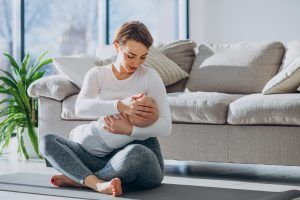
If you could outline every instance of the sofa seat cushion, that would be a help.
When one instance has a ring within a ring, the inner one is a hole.
[[[231,103],[229,107],[228,120],[228,124],[261,124],[284,125],[300,125],[300,93],[278,94],[265,95],[258,93],[260,94],[253,94],[245,96]]]
[[[172,121],[177,122],[201,123],[216,124],[225,124],[227,121],[227,116],[229,104],[235,100],[243,96],[235,94],[233,95],[229,94],[225,94],[214,92],[179,92],[175,93],[168,93],[168,99],[171,111]],[[62,105],[62,111],[61,115],[62,119],[67,120],[98,120],[96,119],[86,118],[80,117],[75,115],[75,103],[78,95],[73,95],[63,100]]]
[[[227,121],[227,116],[229,104],[235,100],[243,96],[244,95],[232,94],[226,94],[214,92],[178,92],[176,93],[169,93],[168,96],[169,105],[170,105],[172,121],[177,122],[201,123],[214,124],[225,124]]]

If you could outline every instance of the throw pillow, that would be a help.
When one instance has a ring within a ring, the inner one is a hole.
[[[78,88],[70,82],[68,80],[67,81],[63,75],[54,75],[50,76],[44,77],[35,81],[28,87],[27,91],[29,96],[34,97],[38,97],[42,96],[55,99],[60,101],[71,95],[79,93],[79,88]]]
[[[183,70],[174,62],[158,51],[155,47],[151,46],[145,62],[143,65],[147,67],[151,68],[157,71],[161,78],[165,86],[171,85],[187,77],[188,77],[188,73],[187,73]]]
[[[283,70],[285,68],[291,64],[291,63],[295,61],[296,58],[300,56],[300,40],[293,40],[295,41],[288,42],[286,45],[286,52],[282,62],[282,65],[279,71]]]
[[[179,66],[186,72],[189,73],[196,56],[195,49],[196,45],[197,46],[195,42],[191,40],[177,40],[172,42],[166,43],[162,43],[157,46],[157,49],[166,56],[173,61]],[[167,86],[166,89],[168,93],[177,92],[183,92],[187,80],[186,78],[179,81],[174,84]]]
[[[295,61],[291,63],[275,76],[267,83],[263,89],[262,93],[265,94],[285,93],[289,93],[296,92],[297,88],[300,84],[300,57],[298,57]]]
[[[282,43],[278,42],[250,43],[243,42],[245,43],[225,44],[203,44],[199,46],[199,51],[197,55],[188,79],[186,87],[191,91],[199,91],[214,92],[248,94],[251,93],[260,93],[265,85],[277,72],[280,66],[285,49]]]
[[[194,48],[196,48],[196,44],[194,41],[190,40],[178,40],[173,42],[167,43],[160,43],[156,48],[167,57],[173,61],[182,68],[185,72],[189,73],[196,55],[195,52]]]

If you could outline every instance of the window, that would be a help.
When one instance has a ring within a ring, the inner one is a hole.
[[[82,53],[93,54],[95,49],[98,44],[98,0],[63,0],[65,1],[57,0],[25,0],[25,31],[25,52],[31,52],[32,56],[36,58],[45,51],[49,51],[48,56],[56,56],[77,54]]]
[[[12,9],[12,1],[10,0],[0,0],[0,53],[1,51],[0,60],[0,67],[3,68],[7,68],[8,63],[7,59],[3,54],[3,53],[7,53],[12,54],[13,50],[13,37],[12,39],[13,33],[12,26],[13,22]]]
[[[179,29],[179,25],[181,14],[179,10],[182,1],[178,0],[121,0],[123,1],[115,0],[109,0],[108,7],[108,32],[109,36],[108,39],[108,43],[112,43],[112,42],[116,29],[125,22],[131,20],[138,20],[143,22],[149,29],[154,39],[155,43],[174,40],[179,39],[180,30]]]
[[[188,0],[87,0],[0,0],[0,67],[4,66],[7,59],[2,55],[4,51],[14,55],[20,61],[23,54],[29,52],[34,60],[46,50],[49,57],[84,53],[93,55],[96,48],[99,44],[108,44],[112,43],[113,35],[117,27],[129,20],[140,20],[149,28],[154,38],[155,43],[180,39],[184,39],[188,35],[182,34],[188,27],[182,23],[187,22],[185,10]],[[46,75],[55,73],[54,67],[49,66]]]

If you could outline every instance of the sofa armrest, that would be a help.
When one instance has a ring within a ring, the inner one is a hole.
[[[80,91],[80,89],[69,81],[62,75],[51,75],[53,76],[44,77],[33,82],[29,87],[27,91],[29,96],[34,97],[39,97],[41,96],[50,98],[61,101],[62,100],[74,94],[78,94]]]

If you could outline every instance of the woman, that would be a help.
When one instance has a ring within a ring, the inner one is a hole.
[[[117,53],[117,59],[115,63],[102,67],[96,67],[90,70],[85,77],[84,82],[76,103],[76,113],[83,116],[96,117],[100,119],[86,127],[89,131],[84,130],[84,138],[78,138],[76,142],[54,134],[48,134],[40,139],[40,148],[41,152],[51,165],[64,174],[52,176],[51,182],[57,186],[88,187],[98,192],[119,196],[123,193],[122,187],[127,186],[133,188],[148,188],[160,185],[164,175],[164,165],[159,144],[156,136],[170,135],[171,131],[171,118],[164,85],[155,71],[142,65],[146,58],[149,48],[153,44],[153,39],[147,28],[142,22],[132,21],[122,25],[115,34],[114,43]],[[80,132],[78,128],[72,137],[78,137]],[[99,131],[102,127],[107,133]]]

